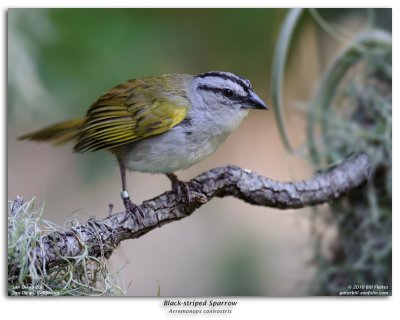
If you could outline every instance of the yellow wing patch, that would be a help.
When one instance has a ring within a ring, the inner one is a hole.
[[[89,109],[84,123],[78,135],[78,141],[74,148],[75,152],[94,151],[104,149],[110,149],[127,143],[136,141],[159,134],[164,133],[184,120],[188,112],[189,106],[178,105],[170,101],[157,101],[149,98],[151,93],[142,88],[144,84],[139,81],[129,82],[115,88],[108,93],[104,95]]]

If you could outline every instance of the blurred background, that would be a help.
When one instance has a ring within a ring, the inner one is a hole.
[[[250,79],[255,90],[271,108],[269,112],[253,111],[237,131],[231,135],[218,151],[200,164],[178,174],[180,179],[187,180],[213,167],[233,164],[247,168],[270,178],[283,181],[306,179],[318,169],[302,151],[307,144],[307,108],[322,77],[335,57],[370,21],[369,11],[362,9],[345,9],[319,10],[321,20],[306,12],[294,34],[285,74],[284,93],[286,126],[291,143],[299,152],[292,154],[286,150],[279,133],[271,89],[271,75],[277,40],[288,9],[8,9],[8,200],[20,195],[28,200],[36,196],[38,205],[45,204],[44,218],[62,225],[69,219],[76,218],[83,222],[94,215],[99,220],[108,214],[108,204],[114,203],[114,212],[122,210],[118,165],[113,157],[105,152],[72,154],[72,144],[59,147],[17,140],[18,136],[59,121],[82,116],[97,97],[114,86],[129,79],[168,73],[198,74],[213,70],[230,71]],[[340,225],[332,222],[332,208],[326,205],[298,210],[280,210],[253,206],[232,198],[215,199],[187,218],[164,226],[134,240],[124,241],[110,259],[110,270],[120,273],[128,296],[156,296],[159,288],[162,296],[250,295],[271,296],[297,296],[331,293],[322,284],[321,266],[334,260]],[[130,192],[135,203],[154,197],[171,187],[166,176],[131,172],[127,178]],[[391,10],[375,10],[373,25],[391,32]],[[321,27],[322,20],[345,31],[345,39],[338,39]],[[391,274],[386,254],[383,266],[386,275]],[[338,159],[329,158],[329,164]]]

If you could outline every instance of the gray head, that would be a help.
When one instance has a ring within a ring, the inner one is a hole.
[[[231,109],[241,110],[244,111],[250,109],[268,109],[266,105],[255,93],[249,80],[228,72],[217,71],[213,71],[195,76],[193,82],[194,86],[194,90],[198,97],[207,105],[216,107],[221,106],[225,106]]]

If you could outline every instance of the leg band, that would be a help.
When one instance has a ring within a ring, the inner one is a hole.
[[[128,191],[125,190],[121,192],[121,198],[124,199],[129,199],[129,195]]]

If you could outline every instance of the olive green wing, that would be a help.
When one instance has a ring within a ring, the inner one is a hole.
[[[163,133],[175,126],[185,119],[190,105],[183,105],[172,102],[167,99],[159,100],[152,99],[153,94],[147,90],[145,84],[138,80],[134,80],[119,86],[104,95],[95,102],[88,111],[83,125],[80,130],[74,151],[78,152],[93,151],[104,149],[111,149],[127,143],[137,141],[152,136]]]

